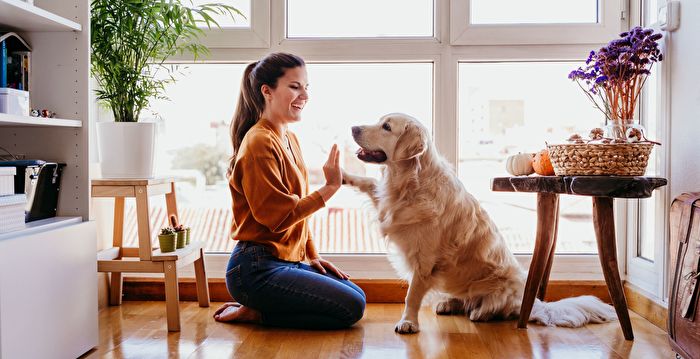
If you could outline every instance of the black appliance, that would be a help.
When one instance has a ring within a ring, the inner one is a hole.
[[[63,169],[66,165],[62,163],[57,163],[47,162],[40,160],[19,160],[15,161],[0,161],[0,166],[5,167],[16,167],[16,174],[14,180],[14,190],[16,194],[26,193],[27,200],[25,211],[25,222],[29,222],[56,216],[61,176]]]

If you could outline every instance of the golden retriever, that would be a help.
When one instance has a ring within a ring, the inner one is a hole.
[[[390,255],[391,262],[400,274],[410,282],[402,317],[395,327],[397,333],[415,333],[419,331],[418,312],[425,294],[430,290],[436,290],[445,296],[435,309],[438,314],[467,314],[471,320],[480,321],[496,318],[510,318],[519,314],[526,278],[526,274],[507,247],[496,226],[479,203],[463,186],[446,160],[439,155],[430,137],[428,129],[415,119],[405,114],[394,113],[383,116],[376,125],[352,127],[352,136],[360,148],[357,155],[360,160],[383,165],[383,177],[380,181],[343,172],[344,182],[369,195],[378,212],[380,230],[396,253]],[[530,320],[547,325],[578,327],[590,322],[606,322],[616,318],[614,309],[593,296],[584,296],[551,303],[535,302]]]

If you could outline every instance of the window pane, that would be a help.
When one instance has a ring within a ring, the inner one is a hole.
[[[470,0],[470,24],[545,24],[578,23],[598,23],[598,1],[594,0],[532,0],[528,1],[516,0]]]
[[[188,5],[192,4],[196,6],[205,4],[220,3],[234,7],[242,13],[246,18],[234,13],[233,19],[229,13],[223,14],[217,14],[212,16],[221,28],[250,28],[251,10],[251,0],[184,0],[184,4]],[[206,25],[201,25],[202,28],[207,28]]]
[[[367,64],[307,64],[310,87],[310,100],[305,109],[303,121],[290,127],[297,135],[301,143],[305,162],[309,171],[311,189],[315,190],[325,184],[322,169],[332,144],[337,143],[341,150],[341,166],[350,173],[380,178],[380,167],[357,160],[355,153],[358,148],[351,136],[351,127],[357,125],[374,124],[382,115],[393,112],[405,112],[421,120],[428,128],[432,128],[432,79],[433,68],[431,63],[371,63]],[[323,209],[317,212],[310,221],[317,247],[323,253],[381,253],[386,251],[384,239],[379,235],[375,212],[367,196],[347,187],[342,187]]]
[[[157,141],[156,170],[157,175],[175,175],[184,179],[177,183],[178,208],[182,223],[191,226],[193,237],[205,243],[208,252],[229,252],[236,243],[230,239],[231,201],[227,182],[224,177],[231,151],[229,125],[237,103],[240,82],[245,64],[193,64],[178,66],[177,82],[166,85],[166,94],[171,100],[154,100],[150,107],[160,122]],[[311,98],[304,111],[303,121],[289,127],[298,135],[310,177],[310,186],[313,191],[325,183],[322,166],[333,143],[340,145],[342,166],[350,173],[379,177],[379,166],[361,163],[354,154],[358,147],[352,140],[350,126],[375,123],[381,115],[392,112],[406,112],[422,120],[430,128],[432,121],[432,63],[383,63],[379,64],[307,64]],[[379,234],[374,210],[367,196],[344,186],[310,221],[318,250],[324,253],[385,253],[385,241]],[[152,202],[152,238],[156,238],[156,231],[166,225],[165,202],[154,198]],[[134,203],[127,201],[125,240],[127,246],[137,244]]]
[[[651,198],[640,200],[638,249],[637,255],[651,261],[655,261],[656,215],[656,204],[658,200],[657,191],[653,191]],[[659,87],[657,80],[659,66],[652,66],[651,72],[644,85],[641,108],[643,123],[646,135],[649,139],[658,140],[658,126],[657,98]],[[659,172],[657,165],[659,149],[654,148],[650,154],[645,176],[657,176]]]
[[[343,1],[337,0],[287,0],[287,37],[294,38],[355,37],[428,37],[433,36],[433,0],[384,0],[380,1],[366,0]]]
[[[230,239],[231,213],[231,200],[227,182],[224,177],[231,151],[229,124],[236,106],[241,78],[245,68],[244,64],[189,64],[178,66],[175,77],[179,80],[166,86],[166,95],[171,100],[156,100],[151,102],[150,109],[143,115],[155,117],[159,122],[156,146],[155,170],[158,175],[174,175],[182,179],[176,185],[180,222],[191,227],[192,238],[206,243],[205,250],[212,252],[230,252],[236,243]],[[159,196],[151,199],[152,238],[157,246],[156,231],[167,224],[165,201]],[[125,241],[129,244],[137,245],[135,208],[127,200],[126,209]],[[159,75],[165,79],[166,73],[161,70]]]
[[[571,133],[587,134],[592,128],[601,126],[603,115],[595,110],[577,85],[566,78],[569,72],[582,64],[576,63],[460,63],[459,68],[459,155],[458,174],[465,186],[482,204],[499,228],[511,250],[517,253],[531,253],[534,248],[536,229],[536,195],[532,193],[493,192],[490,188],[491,177],[506,176],[505,161],[508,155],[520,152],[534,152],[545,148],[545,141],[556,142],[568,138]],[[557,246],[557,253],[597,253],[592,223],[592,206],[590,197],[561,195],[560,200],[560,213]]]
[[[658,15],[657,16],[658,6],[658,0],[644,0],[643,2],[644,22],[645,26],[649,26],[657,21]]]

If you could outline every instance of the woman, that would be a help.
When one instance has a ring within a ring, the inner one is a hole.
[[[302,111],[308,100],[306,71],[304,60],[294,55],[283,53],[273,53],[247,67],[244,74],[237,108],[231,126],[233,154],[228,174],[233,203],[233,238],[239,241],[232,254],[227,267],[226,282],[228,291],[238,303],[226,303],[215,312],[214,319],[224,322],[249,322],[277,326],[316,329],[344,328],[352,325],[362,317],[366,303],[364,291],[348,280],[348,275],[320,257],[314,246],[307,219],[333,196],[341,186],[342,177],[339,165],[339,151],[334,144],[323,168],[326,184],[313,193],[308,193],[308,176],[296,136],[286,129],[288,124],[300,121]]]

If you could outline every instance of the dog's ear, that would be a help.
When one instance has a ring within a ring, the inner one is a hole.
[[[394,158],[395,161],[402,161],[418,157],[426,151],[428,144],[427,145],[428,138],[422,129],[414,124],[409,123],[404,131],[400,136],[395,147]]]

